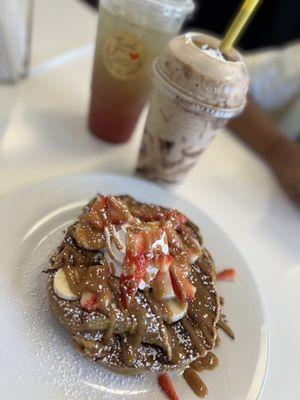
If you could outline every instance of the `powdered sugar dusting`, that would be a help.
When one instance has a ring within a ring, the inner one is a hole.
[[[50,394],[55,398],[60,398],[76,400],[83,399],[123,399],[128,395],[135,396],[139,399],[149,398],[149,394],[156,385],[156,377],[148,373],[135,377],[125,377],[107,370],[100,365],[80,355],[75,349],[70,335],[63,330],[51,315],[48,303],[46,286],[48,277],[40,272],[47,267],[46,260],[51,251],[61,241],[61,229],[60,232],[54,232],[43,240],[37,248],[32,252],[33,245],[28,248],[24,248],[24,254],[28,254],[20,262],[14,289],[15,296],[8,299],[11,314],[14,320],[18,341],[24,342],[21,351],[6,362],[12,364],[16,362],[13,357],[17,358],[18,380],[25,388],[31,376],[35,376],[37,387],[41,387],[42,393]],[[85,339],[95,340],[99,338],[90,336]]]

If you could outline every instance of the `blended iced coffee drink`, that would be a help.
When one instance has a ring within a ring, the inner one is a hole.
[[[230,118],[239,114],[245,106],[249,80],[246,67],[241,56],[236,50],[232,50],[225,56],[218,50],[220,43],[219,39],[200,33],[188,33],[173,39],[159,58],[154,61],[152,71],[153,89],[149,113],[145,129],[138,161],[137,173],[151,179],[171,183],[175,183],[181,181],[213,138],[215,130],[224,125]]]

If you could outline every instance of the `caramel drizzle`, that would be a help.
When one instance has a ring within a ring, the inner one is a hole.
[[[208,352],[205,356],[201,358],[201,357],[193,361],[190,365],[191,368],[198,372],[200,372],[204,370],[213,370],[218,366],[219,362],[218,357],[214,354],[212,352]]]
[[[198,375],[193,369],[188,367],[184,372],[183,375],[184,379],[195,394],[197,396],[201,398],[206,397],[208,393],[208,389],[204,383]]]
[[[121,338],[124,363],[129,366],[133,366],[137,359],[137,350],[142,343],[155,344],[162,348],[170,362],[176,364],[179,360],[178,355],[183,352],[182,348],[177,339],[174,329],[164,321],[169,311],[164,302],[157,301],[149,290],[139,294],[128,311],[123,309],[118,300],[119,296],[118,278],[108,278],[109,272],[108,266],[104,264],[87,268],[65,266],[64,270],[72,291],[79,294],[83,291],[94,292],[98,294],[98,305],[100,312],[107,317],[108,327],[104,336],[104,342],[109,343],[113,338],[114,334],[119,331],[123,332]],[[197,289],[194,301],[190,303],[187,316],[181,321],[184,328],[188,332],[196,350],[202,357],[214,345],[215,337],[213,330],[218,314],[215,308],[217,304],[208,302],[208,297],[213,297],[209,290],[209,285],[204,285],[201,279],[197,279],[198,272],[194,270],[192,278]],[[149,316],[149,312],[138,302],[140,298],[144,298],[153,314]],[[116,307],[123,317],[121,323],[118,317],[118,326],[116,326]],[[149,330],[149,324],[155,317],[156,331]],[[204,306],[200,306],[197,312],[197,305],[204,302],[208,303]],[[202,323],[201,317],[207,321]]]
[[[109,343],[118,332],[122,332],[121,338],[124,363],[129,366],[133,366],[137,359],[137,350],[142,343],[154,344],[160,346],[164,351],[171,363],[178,363],[178,355],[182,350],[172,326],[165,323],[162,318],[168,311],[163,302],[159,302],[154,299],[150,292],[144,294],[153,315],[149,319],[145,310],[135,298],[130,310],[124,310],[119,303],[119,289],[117,279],[107,277],[108,265],[99,265],[86,268],[68,265],[64,265],[64,270],[72,291],[78,295],[84,290],[98,293],[101,304],[99,308],[101,313],[105,315],[108,323],[104,338],[105,343]],[[220,307],[218,298],[213,287],[214,279],[214,269],[213,262],[208,252],[204,250],[201,259],[190,271],[190,278],[196,289],[195,299],[189,304],[187,316],[181,321],[185,329],[189,334],[194,346],[202,357],[214,346],[216,338],[216,325],[219,318]],[[126,202],[132,215],[139,217],[147,215],[150,220],[158,221],[163,218],[165,210],[160,207],[142,205],[126,198]],[[148,328],[151,319],[156,318],[157,331],[151,333]],[[87,279],[90,268],[94,268],[94,274],[91,279]],[[121,321],[116,315],[116,307],[122,315]],[[203,272],[204,276],[199,274],[199,269]],[[220,327],[224,328],[223,321]],[[192,373],[186,372],[189,377]]]
[[[219,365],[219,361],[216,355],[211,352],[208,352],[205,357],[201,357],[191,363],[188,368],[185,369],[183,376],[185,380],[191,389],[198,397],[202,398],[207,396],[208,390],[205,384],[198,375],[197,373],[206,370],[213,370]]]

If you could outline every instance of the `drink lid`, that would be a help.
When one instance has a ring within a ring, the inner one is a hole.
[[[187,15],[193,12],[195,5],[193,0],[129,0],[143,7],[146,6],[159,13],[164,12],[162,13],[172,15],[175,14],[182,14]]]
[[[165,50],[153,64],[153,79],[159,88],[164,91],[166,95],[170,95],[178,101],[184,102],[185,106],[197,110],[203,111],[226,118],[238,113],[244,108],[245,104],[249,81],[247,70],[245,65],[241,56],[237,51],[233,49],[228,53],[227,58],[221,57],[218,51],[220,40],[211,36],[199,33],[187,33],[171,40]]]
[[[115,10],[126,8],[132,6],[148,11],[167,16],[176,17],[181,16],[185,17],[189,14],[193,12],[195,5],[193,0],[102,0],[101,3],[105,8],[110,9],[110,11]]]

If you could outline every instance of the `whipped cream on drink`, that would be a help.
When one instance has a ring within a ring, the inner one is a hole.
[[[216,49],[208,47],[208,45],[206,44],[201,47],[201,51],[206,54],[213,58],[223,61],[227,61],[226,60],[224,56],[220,50],[221,49],[216,48]]]

